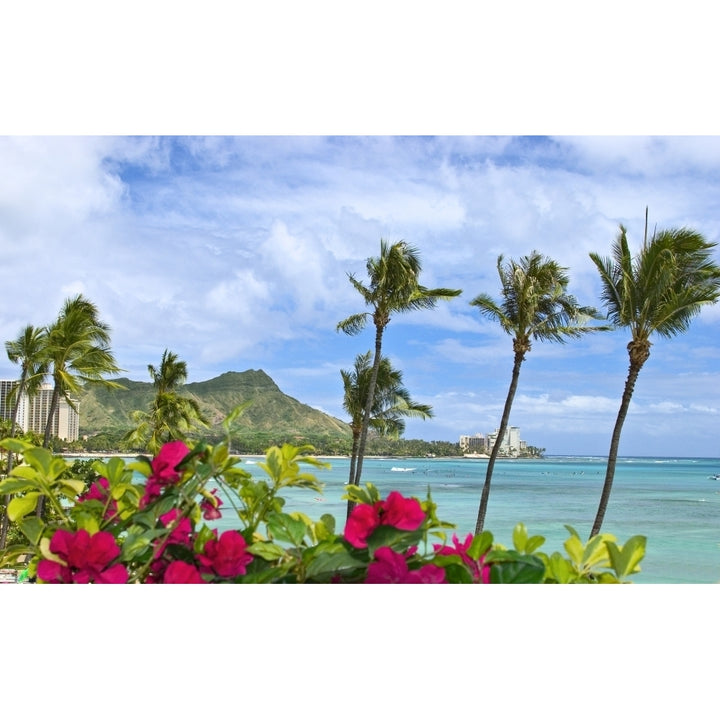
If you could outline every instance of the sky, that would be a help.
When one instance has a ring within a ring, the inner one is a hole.
[[[714,243],[720,239],[720,137],[706,136],[347,135],[31,136],[6,135],[0,138],[0,281],[7,299],[0,312],[0,339],[14,339],[25,325],[52,323],[65,299],[80,292],[94,302],[111,329],[112,347],[124,377],[149,382],[147,364],[158,364],[166,347],[188,364],[188,382],[204,381],[227,371],[265,370],[286,394],[343,420],[341,370],[351,368],[356,355],[373,348],[374,326],[353,338],[336,331],[338,321],[367,309],[347,275],[367,280],[365,261],[379,253],[381,239],[406,241],[418,248],[424,286],[462,289],[462,295],[431,310],[392,317],[382,345],[415,400],[433,406],[432,420],[407,420],[406,438],[457,441],[461,434],[489,433],[498,426],[510,379],[513,341],[469,304],[481,292],[499,299],[498,255],[515,259],[536,250],[568,267],[570,291],[580,303],[601,308],[599,278],[588,253],[607,254],[622,222],[635,250],[642,239],[646,205],[652,227],[693,227]],[[627,332],[619,330],[561,344],[535,343],[523,364],[511,418],[525,441],[552,454],[606,454],[627,371]],[[703,309],[687,334],[668,341],[657,338],[638,381],[619,449],[622,455],[717,456],[720,421],[720,306]],[[2,354],[0,376],[13,379],[19,370]]]

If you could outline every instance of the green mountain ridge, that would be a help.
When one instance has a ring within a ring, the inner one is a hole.
[[[230,371],[208,381],[187,383],[179,390],[179,394],[195,399],[213,429],[219,429],[226,416],[237,406],[251,400],[250,405],[232,426],[239,432],[270,433],[281,435],[294,435],[300,438],[318,436],[346,439],[352,435],[348,423],[317,410],[283,393],[274,381],[263,370],[248,370],[243,372]],[[152,383],[120,378],[116,380],[124,389],[113,390],[89,385],[79,394],[80,410],[80,435],[90,435],[109,431],[128,430],[132,428],[131,413],[136,410],[146,411],[154,399],[155,391]]]

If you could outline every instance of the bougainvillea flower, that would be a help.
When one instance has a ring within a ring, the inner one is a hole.
[[[211,491],[212,499],[204,496],[200,504],[200,507],[203,512],[203,518],[207,520],[221,519],[222,515],[219,508],[223,503],[221,499],[217,497],[217,487]]]
[[[388,547],[379,547],[375,553],[373,561],[369,564],[365,584],[433,584],[446,582],[444,569],[431,564],[426,565],[414,570],[409,570],[405,556],[392,550]]]
[[[181,474],[176,468],[179,463],[187,456],[190,450],[184,442],[177,440],[166,443],[161,449],[158,454],[151,462],[152,471],[146,482],[144,495],[140,502],[140,507],[144,508],[151,502],[159,497],[166,486],[174,484],[180,480]]]
[[[158,541],[154,555],[157,558],[163,553],[168,544],[177,544],[192,548],[193,544],[193,526],[188,517],[181,517],[178,522],[179,510],[174,508],[159,517],[161,523],[166,527],[174,526],[169,535]]]
[[[412,531],[418,529],[426,518],[418,499],[412,498],[406,498],[396,491],[392,491],[388,496],[386,500],[377,502],[372,505],[364,504],[355,505],[347,521],[344,532],[344,537],[352,546],[360,549],[367,547],[368,539],[376,528],[381,525],[386,525],[402,530]]]
[[[120,555],[120,548],[111,532],[101,531],[91,535],[84,529],[73,532],[58,528],[50,542],[49,548],[52,553],[60,558],[60,562],[43,558],[38,565],[38,578],[44,582],[51,583],[79,583],[118,584],[127,582],[128,576],[127,569],[121,564],[111,564]]]
[[[104,517],[105,520],[112,520],[118,513],[118,508],[117,503],[113,498],[108,504],[109,492],[109,482],[107,478],[101,477],[92,484],[89,489],[78,498],[76,502],[81,503],[90,500],[96,500],[106,504],[107,502],[107,508]]]
[[[214,572],[218,576],[225,578],[235,577],[246,573],[246,566],[253,560],[253,556],[246,551],[247,544],[241,533],[235,530],[229,530],[222,533],[218,540],[214,538],[207,541],[202,554],[196,558],[204,569]]]
[[[437,555],[459,555],[467,567],[469,568],[475,582],[482,584],[490,584],[490,565],[485,565],[484,562],[485,555],[481,556],[477,561],[468,556],[468,551],[473,539],[472,533],[469,533],[464,541],[460,542],[455,534],[452,536],[453,547],[445,546],[436,544],[432,547]]]
[[[197,567],[180,560],[175,560],[169,564],[164,573],[163,580],[163,584],[203,584],[205,583]]]
[[[152,470],[151,477],[160,481],[163,485],[167,485],[175,483],[180,479],[180,473],[176,468],[185,457],[189,454],[190,450],[185,443],[179,440],[175,440],[164,444],[158,454],[151,462]]]

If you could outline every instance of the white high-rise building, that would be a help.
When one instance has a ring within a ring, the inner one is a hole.
[[[517,455],[522,448],[524,443],[520,438],[520,432],[519,427],[513,426],[508,426],[501,441],[499,453],[503,455]],[[487,452],[491,452],[499,433],[499,428],[492,432],[487,434],[486,445]]]
[[[16,423],[24,432],[31,431],[40,435],[44,434],[52,399],[53,387],[49,384],[43,384],[39,392],[31,400],[25,393],[21,396],[16,419]],[[79,403],[76,399],[69,404],[64,398],[60,398],[51,427],[51,435],[67,441],[77,440],[79,435]],[[12,415],[13,405],[9,400],[9,394],[12,388],[18,384],[18,380],[0,380],[0,419],[9,420]]]

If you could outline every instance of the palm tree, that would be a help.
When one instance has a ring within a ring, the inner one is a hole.
[[[37,328],[28,324],[19,334],[16,340],[6,342],[5,346],[8,358],[12,363],[20,365],[21,372],[19,380],[8,396],[8,402],[14,402],[10,420],[9,437],[15,437],[18,412],[20,403],[24,395],[30,398],[37,394],[49,369],[49,364],[44,356],[46,332],[45,328]],[[0,529],[0,550],[5,547],[9,522],[6,511],[4,512]],[[8,450],[7,474],[11,472],[13,465],[13,457],[12,452]],[[10,500],[10,496],[6,494],[4,502],[6,509]]]
[[[87,383],[96,384],[115,389],[123,387],[103,376],[120,373],[109,345],[110,340],[109,327],[99,319],[99,311],[91,301],[79,294],[66,300],[57,319],[46,331],[46,356],[51,368],[53,391],[44,436],[43,447],[49,447],[54,418],[61,397],[72,405],[72,395],[77,393]]]
[[[619,409],[611,439],[605,478],[599,506],[591,532],[591,538],[599,533],[603,522],[613,482],[621,433],[639,373],[650,355],[651,337],[654,333],[666,339],[687,331],[692,318],[699,313],[703,305],[716,303],[720,295],[720,267],[711,259],[711,252],[716,244],[707,242],[701,234],[688,228],[655,231],[649,242],[647,235],[647,207],[643,243],[636,257],[631,256],[625,229],[622,225],[612,248],[612,258],[602,258],[596,253],[589,254],[599,272],[602,285],[602,299],[614,328],[630,328],[631,339],[627,346],[629,357],[629,368]]]
[[[352,484],[359,485],[368,431],[375,395],[375,391],[381,360],[383,334],[393,314],[409,312],[415,310],[434,308],[439,299],[449,299],[457,296],[463,291],[443,288],[430,289],[418,284],[421,267],[418,249],[402,241],[390,244],[381,239],[380,256],[367,259],[366,267],[370,283],[365,285],[352,274],[347,275],[351,283],[372,311],[355,314],[338,323],[337,328],[349,335],[356,335],[363,329],[371,316],[375,327],[375,344],[372,371],[368,385],[357,455],[357,462]]]
[[[149,412],[137,411],[133,414],[133,420],[137,423],[137,427],[125,436],[126,441],[144,446],[153,453],[157,453],[164,443],[176,439],[185,439],[185,433],[199,426],[208,426],[208,421],[204,418],[196,400],[178,395],[178,391],[187,379],[187,364],[179,360],[177,355],[166,349],[163,354],[158,368],[149,363],[148,369],[156,394]]]
[[[402,384],[402,373],[392,367],[389,358],[382,357],[378,371],[373,404],[371,411],[370,424],[379,434],[386,436],[399,437],[405,430],[404,417],[431,418],[433,414],[431,406],[414,402],[406,388]],[[350,423],[353,439],[349,477],[349,483],[354,484],[355,470],[367,394],[373,369],[370,361],[371,351],[357,356],[352,371],[341,370],[344,390],[343,407],[350,417]],[[348,517],[355,504],[348,501]]]
[[[502,254],[498,258],[497,267],[502,289],[502,301],[498,304],[488,295],[483,293],[474,298],[470,304],[479,308],[481,314],[500,323],[501,329],[513,338],[514,359],[511,379],[496,440],[491,451],[477,517],[475,533],[482,533],[487,508],[494,465],[507,429],[512,405],[518,384],[521,365],[531,348],[531,340],[565,343],[567,338],[580,336],[588,332],[609,328],[584,325],[590,319],[600,319],[596,308],[579,306],[575,298],[567,293],[568,277],[566,268],[560,266],[553,260],[533,251],[530,255],[520,258],[519,263],[511,260],[504,267]]]

